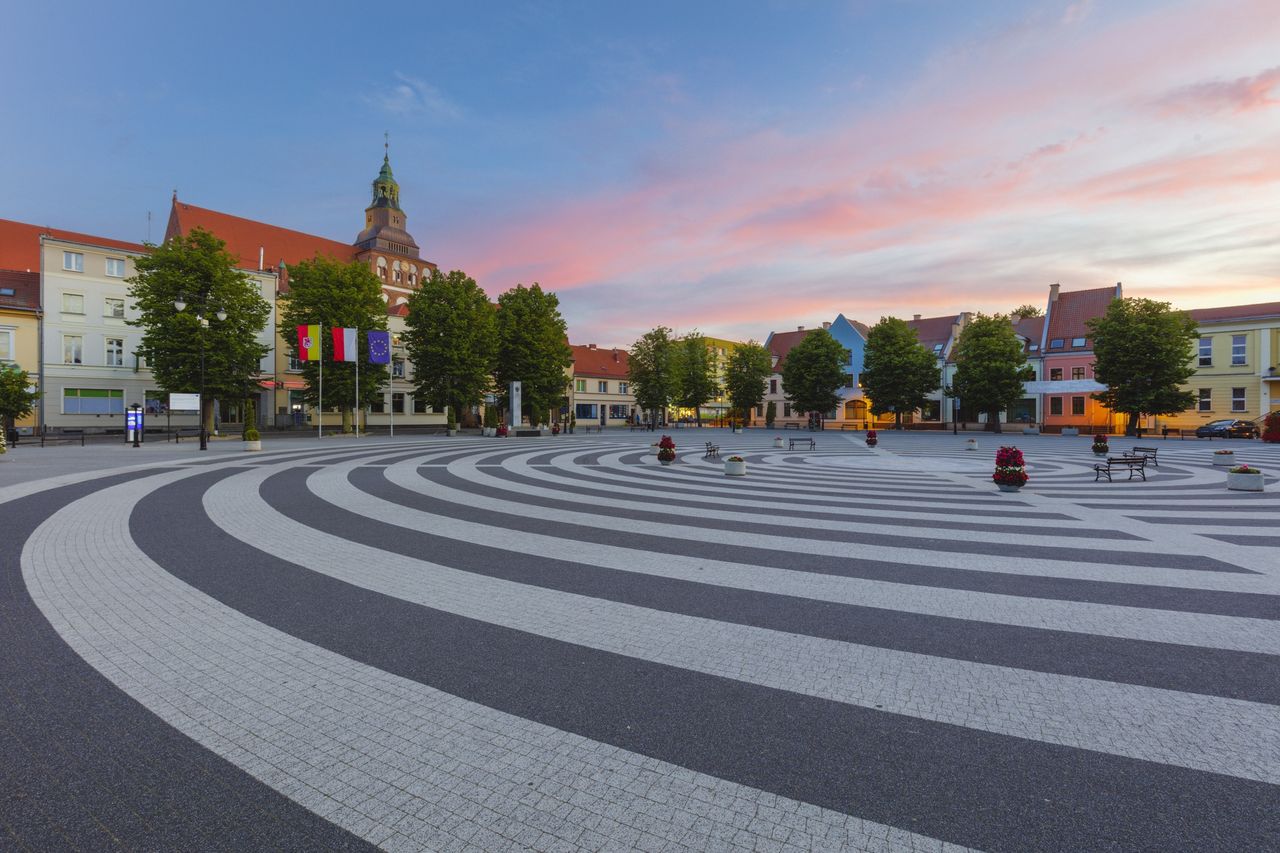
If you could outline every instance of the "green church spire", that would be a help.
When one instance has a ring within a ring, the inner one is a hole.
[[[401,210],[399,202],[399,187],[393,175],[389,160],[389,139],[384,142],[384,161],[377,177],[372,183],[373,197],[371,207],[387,207],[397,210]]]

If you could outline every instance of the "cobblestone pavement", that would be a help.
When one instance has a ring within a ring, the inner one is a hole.
[[[695,450],[665,468],[649,452],[650,435],[290,441],[261,454],[167,450],[17,457],[25,466],[0,466],[0,849],[279,850],[843,850],[876,851],[1059,850],[1258,851],[1280,849],[1280,480],[1269,475],[1266,493],[1229,492],[1211,451],[1231,447],[1242,460],[1280,472],[1280,448],[1253,442],[1163,442],[1147,482],[1094,483],[1088,438],[1004,436],[1026,452],[1031,483],[1019,494],[1000,494],[989,480],[999,436],[979,435],[977,453],[953,435],[883,432],[875,450],[851,434],[819,434],[815,452],[774,450],[771,433],[675,432],[682,447],[711,440],[747,459],[748,477],[733,479]]]

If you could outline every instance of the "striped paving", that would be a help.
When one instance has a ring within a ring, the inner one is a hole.
[[[850,435],[820,435],[818,452],[780,452],[764,433],[705,435],[748,459],[748,478],[724,478],[719,464],[692,451],[661,467],[643,438],[629,435],[506,441],[467,439],[303,445],[278,453],[129,468],[0,488],[0,511],[30,518],[17,542],[0,543],[4,610],[44,623],[21,638],[38,657],[42,642],[86,669],[63,690],[89,741],[107,743],[154,719],[178,739],[136,744],[132,759],[181,792],[197,766],[217,785],[223,808],[183,809],[183,799],[112,792],[121,764],[108,749],[80,757],[75,778],[30,747],[2,770],[19,806],[0,806],[0,836],[20,848],[206,849],[236,821],[264,828],[240,839],[238,849],[377,847],[399,850],[1262,850],[1280,845],[1280,481],[1261,494],[1227,492],[1210,454],[1223,443],[1164,443],[1147,482],[1094,483],[1087,440],[1010,436],[1027,453],[1031,483],[1019,495],[1000,494],[988,480],[998,437],[981,436],[976,454],[950,435],[886,433],[875,450]],[[33,703],[64,670],[14,660],[5,669],[19,675],[0,732],[13,744],[30,737]],[[1232,441],[1240,460],[1280,472],[1280,448]],[[681,432],[677,443],[701,446],[702,433]]]

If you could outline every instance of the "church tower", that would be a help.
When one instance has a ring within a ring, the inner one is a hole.
[[[365,211],[365,229],[355,238],[356,257],[370,264],[372,270],[384,284],[384,294],[393,307],[404,302],[408,294],[420,284],[422,276],[428,275],[435,265],[421,258],[419,246],[406,229],[406,216],[400,205],[400,188],[394,177],[389,159],[389,151],[384,151],[384,161],[377,176],[372,183],[372,201]]]

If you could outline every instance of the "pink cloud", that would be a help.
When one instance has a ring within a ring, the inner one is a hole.
[[[1280,104],[1280,65],[1251,76],[1240,77],[1230,81],[1212,81],[1177,88],[1158,99],[1157,105],[1164,113],[1206,115],[1223,112],[1234,113],[1245,113],[1264,109]]]

